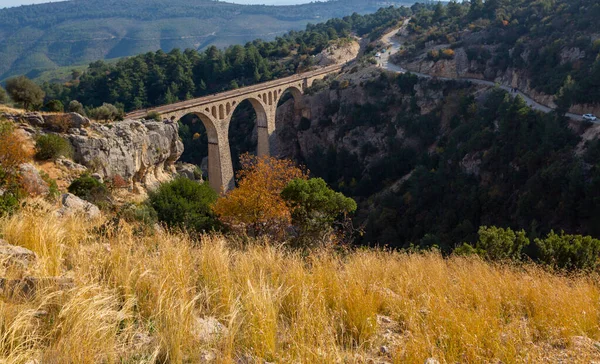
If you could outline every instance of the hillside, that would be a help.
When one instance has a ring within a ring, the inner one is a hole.
[[[534,112],[523,100],[492,86],[384,73],[372,66],[373,55],[381,45],[376,41],[367,47],[367,54],[347,72],[326,84],[317,83],[304,99],[304,117],[291,113],[289,104],[279,109],[278,132],[282,155],[307,165],[314,175],[323,178],[335,189],[355,198],[360,203],[354,222],[366,230],[360,242],[398,247],[439,245],[447,253],[464,241],[472,242],[480,225],[500,225],[526,230],[532,238],[558,228],[570,233],[599,235],[598,127],[580,123],[570,123],[559,114]],[[73,97],[87,104],[105,100],[123,103],[126,109],[159,103],[168,95],[182,101],[188,93],[201,95],[228,85],[234,76],[236,86],[256,82],[256,68],[261,79],[286,75],[292,69],[303,69],[314,53],[337,41],[351,30],[367,38],[379,36],[387,26],[397,26],[405,13],[399,10],[382,9],[375,14],[330,21],[284,37],[276,42],[247,44],[244,48],[231,48],[223,52],[152,54],[135,57],[114,67],[104,66],[82,76],[78,85],[54,86],[47,93],[67,104]],[[427,73],[457,79],[461,77],[452,66],[458,64],[459,54],[475,47],[466,45],[466,41],[492,42],[481,37],[487,34],[505,34],[504,24],[483,19],[467,20],[468,4],[459,5],[456,17],[445,15],[428,27],[418,25],[436,13],[451,14],[453,3],[448,8],[413,6],[408,45],[401,51],[399,63]],[[179,131],[186,148],[181,159],[201,166],[208,149],[203,124],[185,119]],[[231,130],[245,130],[241,133],[229,132],[234,159],[243,151],[252,151],[255,145],[252,107],[245,104],[233,118]],[[445,49],[435,41],[440,24],[457,27],[463,21],[483,25],[468,31],[455,31],[463,39],[456,42],[454,58],[428,56],[432,48]],[[579,64],[578,73],[572,72],[572,79],[582,83],[572,91],[579,97],[592,97],[595,89],[585,89],[593,76],[580,80],[580,73],[593,75],[595,65],[587,47],[585,55]],[[525,81],[518,88],[536,96],[532,78],[537,74],[537,67],[521,65],[518,71]],[[496,63],[501,46],[489,46],[495,53],[483,67],[474,59],[468,66],[498,73],[499,83],[504,73]],[[540,44],[547,34],[529,31],[517,44]],[[162,73],[176,75],[171,83],[163,77],[148,76],[143,70],[158,65],[163,69]],[[562,40],[568,50],[572,38],[568,33]],[[553,18],[566,11],[562,8],[547,14]],[[183,67],[183,72],[172,73],[175,66]],[[583,27],[582,32],[591,34],[592,28]],[[523,7],[517,3],[508,2],[506,6]],[[258,52],[262,59],[247,57]],[[295,56],[277,58],[283,52]],[[464,74],[476,79],[479,74]],[[178,95],[168,91],[176,87]],[[555,73],[543,73],[549,78]]]
[[[88,221],[79,216],[58,218],[47,202],[29,201],[30,208],[0,221],[4,252],[13,244],[21,245],[20,259],[13,256],[11,270],[2,265],[2,276],[7,278],[2,295],[0,357],[9,362],[44,362],[217,363],[298,362],[302,363],[377,362],[411,363],[482,362],[588,362],[600,359],[598,322],[600,289],[596,281],[580,275],[566,276],[551,274],[533,265],[518,266],[489,264],[477,258],[442,258],[438,253],[406,254],[376,250],[339,253],[326,249],[316,250],[308,257],[286,249],[269,245],[269,240],[248,242],[244,247],[236,237],[194,236],[176,233],[143,233],[135,226],[122,222],[116,226],[101,220]],[[29,285],[24,297],[18,283],[37,282]],[[48,277],[36,281],[22,277]]]
[[[408,27],[409,31],[405,46],[396,57],[396,61],[408,70],[446,77],[479,78],[517,88],[542,104],[570,111],[576,114],[600,113],[600,34],[598,27],[600,8],[597,1],[587,0],[570,1],[556,0],[545,2],[513,0],[466,3],[451,3],[446,7],[433,6],[414,8],[415,14]]]
[[[247,6],[207,0],[198,1],[188,0],[150,0],[146,1],[128,0],[74,0],[69,1],[11,8],[0,10],[0,81],[16,74],[26,74],[30,77],[36,77],[41,71],[64,66],[84,64],[96,60],[129,56],[160,49],[167,52],[174,48],[185,49],[201,49],[214,45],[220,48],[232,44],[242,44],[258,38],[270,40],[291,30],[303,29],[309,22],[316,23],[330,18],[346,16],[355,12],[362,13],[373,12],[384,4],[369,0],[343,0],[294,6]]]
[[[596,102],[593,86],[598,57],[594,42],[577,63],[545,69],[556,73],[540,75],[535,63],[503,69],[496,63],[505,40],[489,48],[491,59],[469,61],[470,76],[502,81],[506,71],[518,74],[521,91],[536,93],[535,77],[565,78],[556,95],[557,109],[533,109],[521,95],[489,82],[461,80],[454,67],[462,64],[457,54],[487,49],[485,43],[439,43],[435,29],[471,42],[504,27],[523,24],[525,10],[538,7],[553,23],[566,14],[563,0],[523,5],[519,0],[463,3],[379,9],[376,13],[335,19],[286,34],[270,43],[258,40],[224,49],[152,51],[111,63],[98,60],[66,82],[38,85],[24,78],[12,79],[0,96],[0,130],[0,363],[378,363],[600,363],[600,124],[567,118],[565,112],[572,102]],[[213,138],[196,115],[187,115],[176,121],[145,109],[143,120],[123,120],[123,112],[237,88],[352,58],[358,51],[358,58],[297,94],[284,93],[277,106],[272,156],[255,156],[258,129],[255,105],[246,99],[233,106],[228,134]],[[215,192],[202,178],[208,148],[221,149],[228,140],[236,172],[236,187]],[[390,48],[381,34],[391,35],[401,25],[410,27],[409,43],[396,60],[431,75],[387,70],[376,54]],[[550,40],[531,26],[518,44]],[[571,48],[571,34],[551,33]],[[504,23],[506,13],[516,18]]]
[[[244,45],[231,46],[221,50],[212,45],[203,51],[175,49],[167,53],[161,50],[134,56],[111,63],[100,61],[92,62],[86,71],[73,77],[67,82],[43,84],[47,100],[58,99],[66,106],[73,100],[78,100],[88,107],[101,105],[105,102],[118,104],[127,111],[176,102],[294,74],[319,66],[319,62],[329,51],[350,47],[357,42],[356,37],[375,38],[388,27],[393,26],[404,16],[410,14],[411,9],[404,7],[386,7],[372,14],[351,16],[307,26],[305,30],[288,32],[275,40],[268,42],[257,39]]]
[[[436,245],[449,253],[458,243],[474,240],[479,225],[498,225],[524,229],[534,237],[556,229],[599,236],[600,162],[598,153],[600,125],[569,121],[553,113],[546,114],[532,110],[520,97],[514,98],[504,91],[493,87],[462,82],[419,78],[411,74],[396,75],[371,67],[357,67],[327,84],[317,85],[304,100],[305,118],[291,112],[291,102],[281,107],[278,114],[280,145],[284,146],[282,155],[305,163],[314,175],[322,177],[335,189],[355,198],[359,204],[355,223],[366,228],[360,242],[408,248],[412,245],[424,247]],[[530,256],[535,258],[537,253],[531,250]]]

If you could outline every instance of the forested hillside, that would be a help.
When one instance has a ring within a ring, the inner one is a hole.
[[[475,0],[470,4],[416,5],[410,9],[388,7],[366,17],[356,14],[289,33],[270,42],[258,40],[224,49],[153,51],[113,63],[95,61],[85,73],[73,72],[70,82],[39,85],[25,77],[10,78],[0,96],[0,362],[15,363],[569,363],[600,363],[600,123],[567,119],[565,111],[571,102],[595,102],[594,85],[599,56],[589,23],[584,28],[585,40],[574,51],[572,40],[580,38],[569,14],[593,10],[594,4],[574,1],[579,10],[563,0],[535,2]],[[191,114],[176,122],[151,111],[142,120],[123,119],[122,111],[168,103],[311,69],[326,48],[352,44],[348,59],[333,58],[339,64],[353,57],[358,49],[354,35],[372,40],[342,71],[312,82],[301,95],[284,93],[277,105],[275,134],[269,136],[270,155],[254,156],[258,124],[252,102],[245,100],[233,106],[228,139],[220,133],[210,148],[222,158],[228,140],[236,170],[236,186],[215,192],[200,170],[209,147],[202,121]],[[468,75],[505,81],[502,59],[505,29],[526,29],[508,51],[507,63],[523,43],[522,64],[508,67],[527,89],[535,77],[565,79],[557,92],[558,109],[533,110],[521,94],[482,80],[461,80],[456,68],[494,73]],[[427,62],[434,75],[404,72],[386,62],[389,37],[413,13],[411,44],[399,57],[420,67]],[[547,65],[528,62],[544,54],[554,35],[575,61]],[[531,7],[556,24],[565,16],[565,34],[533,31],[537,26],[524,15]],[[158,3],[175,12],[178,1]],[[456,72],[449,77],[435,78],[437,72]]]
[[[0,81],[15,74],[26,74],[33,78],[42,70],[90,62],[95,60],[129,56],[160,49],[167,52],[175,48],[203,49],[211,45],[221,47],[233,44],[241,44],[258,38],[270,40],[292,29],[303,29],[308,22],[316,23],[335,17],[342,17],[356,12],[361,13],[374,12],[384,4],[370,0],[342,0],[293,6],[240,5],[214,1],[166,0],[74,0],[68,1],[4,9],[0,11]]]
[[[47,100],[58,99],[66,105],[72,100],[77,100],[88,106],[98,106],[105,102],[122,105],[125,111],[174,102],[290,75],[305,70],[313,65],[315,55],[333,43],[340,45],[350,41],[350,35],[378,37],[383,30],[399,21],[402,17],[410,14],[410,9],[388,7],[368,15],[355,14],[341,19],[333,19],[317,25],[310,25],[303,31],[291,31],[271,42],[256,40],[242,46],[238,45],[221,50],[212,46],[202,52],[191,49],[183,51],[175,49],[167,53],[160,50],[124,59],[114,64],[99,61],[91,63],[88,70],[81,75],[74,75],[73,80],[65,84],[55,83],[44,85]]]
[[[424,248],[436,245],[448,252],[461,242],[475,240],[479,225],[507,226],[528,231],[534,238],[553,229],[563,229],[567,232],[600,235],[600,182],[599,127],[578,123],[570,124],[558,114],[545,114],[531,110],[522,99],[512,97],[502,90],[465,83],[420,79],[409,74],[395,75],[384,73],[377,77],[361,81],[352,74],[343,76],[309,98],[310,119],[296,117],[295,122],[284,121],[280,132],[287,146],[283,153],[305,162],[314,175],[322,177],[335,189],[355,198],[359,203],[355,223],[366,230],[360,242],[406,248],[414,244]]]
[[[520,88],[546,104],[555,104],[564,110],[575,104],[581,105],[572,111],[580,114],[600,109],[600,31],[600,4],[593,0],[556,0],[534,1],[512,0],[473,1],[462,3],[451,2],[446,6],[426,6],[414,7],[415,15],[409,26],[411,36],[409,44],[400,53],[400,61],[405,62],[417,61],[408,67],[415,67],[440,74],[485,78]]]

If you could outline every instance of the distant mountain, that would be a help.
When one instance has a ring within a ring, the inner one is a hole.
[[[95,60],[117,58],[160,49],[168,51],[174,48],[203,48],[209,45],[223,46],[243,43],[259,38],[269,40],[290,30],[303,29],[308,22],[320,22],[333,17],[341,17],[355,12],[362,13],[373,12],[380,7],[399,4],[403,1],[351,0],[340,0],[291,6],[240,5],[222,2],[203,0],[71,0],[73,1],[25,6],[0,10],[0,81],[18,73],[34,77],[44,70],[84,63]]]

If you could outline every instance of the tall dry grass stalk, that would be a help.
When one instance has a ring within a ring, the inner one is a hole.
[[[443,258],[434,253],[407,254],[362,249],[342,256],[325,249],[307,257],[261,241],[244,248],[234,248],[221,236],[202,236],[196,241],[185,235],[165,233],[140,235],[129,225],[101,227],[77,217],[63,219],[55,217],[50,209],[36,208],[0,220],[0,237],[35,251],[40,259],[27,275],[73,277],[76,286],[69,290],[40,292],[26,301],[0,301],[0,362],[23,363],[34,359],[44,363],[134,363],[145,362],[194,363],[213,358],[217,362],[258,359],[279,362],[320,363],[367,362],[371,359],[402,363],[421,363],[432,356],[442,362],[553,362],[557,360],[581,362],[600,359],[595,341],[600,339],[600,291],[596,275],[558,276],[534,266],[493,265],[474,258]],[[214,327],[198,327],[208,317],[221,323]]]

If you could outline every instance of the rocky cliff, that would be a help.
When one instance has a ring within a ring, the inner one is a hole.
[[[598,127],[576,122],[567,125],[553,115],[532,112],[522,99],[506,97],[505,92],[488,85],[420,78],[409,74],[398,75],[367,68],[352,70],[323,86],[318,84],[309,89],[301,104],[302,113],[294,112],[291,100],[278,109],[277,126],[281,155],[302,161],[314,176],[322,177],[333,188],[354,198],[359,205],[354,226],[364,226],[363,240],[383,245],[402,242],[399,246],[407,248],[413,243],[429,246],[446,241],[465,241],[476,234],[477,226],[495,224],[525,228],[533,226],[545,231],[557,226],[566,231],[589,234],[598,232],[597,209],[593,202],[600,189],[593,176],[598,167]],[[566,186],[576,186],[568,191]]]
[[[147,189],[154,189],[162,182],[169,180],[175,172],[175,163],[183,151],[183,145],[178,136],[178,128],[176,123],[168,122],[127,120],[110,124],[91,124],[89,128],[71,130],[67,136],[74,147],[74,160],[78,163],[82,164],[106,179],[122,178],[126,181],[135,184],[140,184]]]
[[[435,135],[446,129],[461,97],[466,93],[472,93],[487,87],[457,82],[443,82],[406,76],[397,79],[391,74],[382,73],[379,69],[369,67],[341,75],[328,86],[316,86],[303,96],[300,106],[301,112],[294,111],[294,100],[290,100],[277,109],[277,122],[279,154],[284,157],[302,161],[314,170],[318,159],[324,163],[347,163],[356,179],[368,174],[378,174],[386,160],[392,160],[399,150],[416,149],[426,152],[428,148],[435,148]],[[429,144],[425,145],[419,140],[417,124],[408,126],[407,119],[421,120],[425,126],[431,118],[439,120],[438,128],[431,127]],[[348,156],[345,161],[335,161],[334,158],[343,158],[340,154]],[[318,175],[325,171],[313,170]],[[344,184],[351,182],[351,177],[349,181],[338,181]],[[339,168],[332,165],[330,169]]]
[[[176,172],[175,163],[183,151],[183,145],[179,138],[177,123],[152,121],[128,120],[109,123],[95,123],[75,113],[43,115],[39,113],[27,113],[25,114],[3,114],[4,117],[18,124],[21,129],[33,139],[37,136],[48,133],[58,134],[69,140],[73,147],[73,160],[78,174],[84,172],[93,173],[105,180],[117,180],[126,182],[135,193],[139,188],[154,189],[162,182],[169,180]]]
[[[471,78],[492,81],[504,85],[517,88],[537,102],[552,108],[556,107],[554,95],[546,94],[537,90],[531,86],[531,76],[527,70],[510,67],[502,68],[497,66],[494,59],[469,59],[465,47],[458,47],[454,49],[454,57],[450,59],[431,60],[426,56],[428,51],[449,48],[451,44],[442,44],[428,47],[417,55],[401,62],[402,66],[411,71],[439,77],[456,78]],[[575,47],[563,49],[560,53],[560,64],[575,63],[585,57],[585,52]],[[600,104],[575,104],[570,107],[569,111],[576,114],[592,113],[596,115],[600,114]],[[480,49],[489,54],[496,54],[498,46],[480,46]],[[525,51],[519,56],[526,62],[529,56],[529,52]]]

